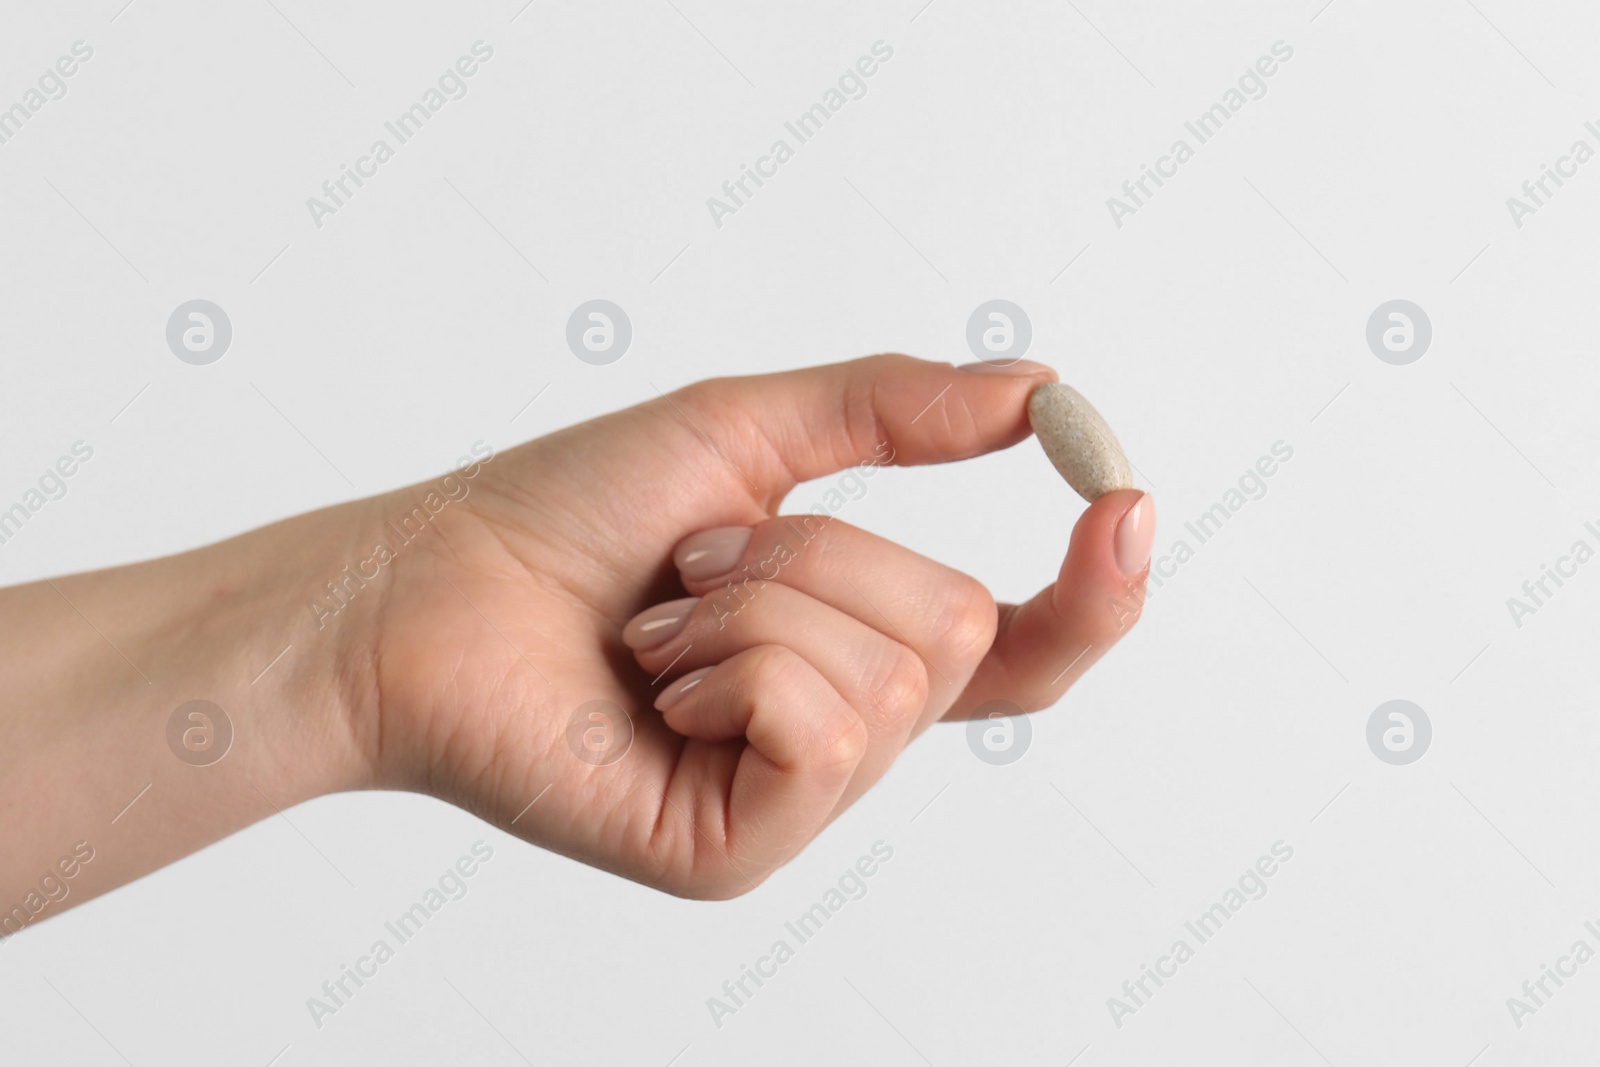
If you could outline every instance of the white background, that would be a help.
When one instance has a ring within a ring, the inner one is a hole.
[[[0,503],[10,505],[79,438],[96,457],[0,554],[3,583],[179,552],[284,516],[436,475],[480,437],[500,448],[705,376],[811,365],[885,349],[965,362],[967,315],[996,296],[1028,310],[1038,357],[1095,400],[1123,440],[1159,505],[1158,557],[1280,439],[1294,458],[1154,596],[1139,628],[1035,726],[1030,751],[1007,768],[979,762],[958,725],[935,728],[847,815],[757,893],[723,904],[681,902],[523,845],[436,801],[390,793],[331,797],[295,809],[0,945],[0,1060],[27,1064],[842,1063],[1499,1065],[1590,1062],[1600,1048],[1600,963],[1589,964],[1518,1030],[1505,1001],[1600,919],[1595,636],[1600,564],[1584,569],[1518,629],[1505,603],[1597,520],[1594,302],[1600,161],[1586,167],[1518,229],[1505,202],[1600,117],[1593,8],[1531,0],[933,3],[486,2],[434,5],[109,1],[9,7],[0,39],[0,106],[9,105],[80,38],[95,56],[0,152]],[[978,574],[1004,599],[1024,598],[1053,575],[1080,506],[1033,444],[953,467],[884,472],[841,517]],[[320,1030],[305,1003],[480,837],[496,854],[455,901]],[[305,203],[480,38],[494,59],[335,216],[314,227]],[[894,59],[736,215],[715,227],[704,203],[880,39]],[[1138,214],[1115,227],[1105,202],[1281,39],[1294,57]],[[717,1028],[705,1004],[880,839],[894,859],[741,1010]],[[1106,1004],[1280,838],[1295,857],[1120,1029]],[[566,351],[566,316],[596,296],[626,308],[636,336],[622,361],[594,368]],[[226,308],[236,336],[220,363],[188,367],[165,347],[167,315],[196,296]],[[1394,697],[1416,701],[1433,721],[1432,749],[1410,767],[1381,763],[1364,739],[1372,709]],[[1423,306],[1435,338],[1419,363],[1390,367],[1366,347],[1366,318],[1393,297]]]

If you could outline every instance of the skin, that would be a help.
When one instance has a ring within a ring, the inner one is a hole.
[[[1150,541],[1125,575],[1115,552],[1117,524],[1145,498],[1135,490],[1109,494],[1078,520],[1058,579],[1024,605],[997,605],[981,582],[837,520],[781,519],[780,502],[797,483],[865,463],[936,464],[1005,448],[1027,437],[1026,395],[1055,372],[1033,363],[974,371],[900,356],[882,356],[788,373],[710,380],[465,465],[453,477],[310,513],[180,556],[0,590],[0,750],[9,755],[0,787],[0,915],[24,903],[36,922],[314,796],[356,789],[412,789],[458,805],[526,840],[673,894],[717,900],[749,892],[878,779],[910,739],[938,719],[959,719],[1000,698],[1029,711],[1050,705],[1138,619]],[[224,708],[235,734],[224,759],[204,767],[175,758],[166,735],[175,707],[197,698]],[[673,550],[701,530],[743,526],[753,533],[735,578],[680,580]],[[576,754],[594,722],[574,715],[591,700],[625,709],[634,737],[619,760],[598,765]],[[686,595],[700,597],[680,635],[637,651],[623,642],[624,626],[642,610]],[[389,523],[429,503],[439,506],[416,539],[401,545]],[[662,714],[652,705],[688,674],[702,679]],[[348,582],[344,606],[326,594],[347,564],[371,578]],[[81,841],[94,852],[66,879],[64,860]],[[378,541],[400,546],[382,566],[368,562]]]

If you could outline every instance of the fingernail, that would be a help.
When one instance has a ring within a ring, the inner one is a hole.
[[[1125,576],[1136,577],[1149,565],[1155,527],[1154,503],[1148,493],[1143,493],[1136,504],[1126,512],[1119,522],[1114,535],[1114,552],[1117,564]]]
[[[1022,376],[1046,374],[1053,376],[1055,372],[1052,368],[1037,362],[1020,359],[1012,362],[995,362],[981,361],[960,365],[955,369],[971,373],[1016,376]]]
[[[659,604],[638,614],[625,625],[622,635],[624,643],[636,652],[655,648],[671,640],[681,632],[691,612],[699,601],[698,597],[688,597]]]
[[[711,579],[732,571],[742,557],[752,538],[753,530],[749,527],[722,527],[702,531],[692,535],[679,544],[674,554],[675,563],[683,578],[694,581]]]
[[[707,677],[714,667],[704,667],[691,672],[676,680],[659,695],[655,702],[656,709],[664,712],[677,703]]]

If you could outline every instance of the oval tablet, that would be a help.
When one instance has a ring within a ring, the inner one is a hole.
[[[1067,384],[1047,383],[1035,388],[1029,397],[1028,414],[1033,429],[1050,460],[1069,485],[1091,503],[1109,492],[1133,487],[1129,463],[1106,422],[1081,394]]]

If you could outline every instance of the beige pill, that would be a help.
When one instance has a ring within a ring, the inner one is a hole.
[[[1112,491],[1133,487],[1129,462],[1106,422],[1081,394],[1066,384],[1046,383],[1035,388],[1029,398],[1028,412],[1031,425],[1044,450],[1060,474],[1085,499],[1092,502]]]

